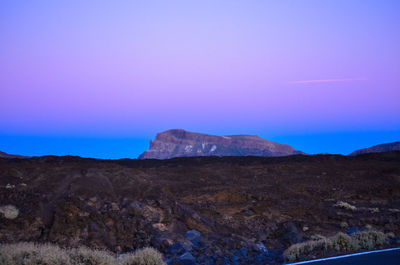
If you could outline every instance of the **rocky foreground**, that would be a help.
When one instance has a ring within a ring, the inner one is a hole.
[[[164,160],[100,160],[75,157],[38,157],[23,159],[12,159],[0,158],[0,243],[9,243],[25,241],[50,242],[63,246],[86,246],[107,249],[120,254],[151,245],[161,251],[169,264],[283,264],[283,251],[296,243],[333,236],[340,232],[351,234],[370,229],[392,234],[391,241],[384,244],[396,244],[400,231],[400,152],[389,152],[348,157],[331,155],[276,157],[199,157]],[[333,254],[324,252],[318,252],[306,258]]]

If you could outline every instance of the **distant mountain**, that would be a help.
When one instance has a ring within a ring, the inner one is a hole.
[[[368,148],[356,150],[349,155],[352,156],[369,153],[380,152],[393,151],[400,150],[400,141],[396,142],[390,143],[387,143],[373,146]]]
[[[158,159],[167,159],[175,157],[211,156],[261,156],[265,157],[278,156],[285,156],[304,153],[294,150],[294,148],[288,145],[281,144],[264,139],[254,135],[240,135],[218,136],[190,132],[180,129],[173,129],[157,134],[156,140],[151,140],[149,149],[139,156],[139,159],[147,159],[151,158]]]
[[[16,155],[8,154],[4,152],[1,152],[0,150],[0,158],[29,158],[28,156],[24,156]]]

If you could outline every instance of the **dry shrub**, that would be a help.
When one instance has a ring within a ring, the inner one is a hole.
[[[352,211],[356,211],[357,207],[356,209],[356,206],[355,206],[343,201],[339,201],[333,206],[340,208]]]
[[[146,248],[138,250],[133,254],[126,254],[122,259],[117,259],[114,254],[106,251],[94,250],[84,247],[68,249],[63,249],[55,245],[49,244],[21,243],[17,243],[15,244],[4,244],[0,245],[0,265],[165,265],[162,254],[155,249],[151,248]]]
[[[155,249],[154,248],[146,247],[148,248],[141,249],[132,254],[128,254],[123,256],[120,261],[120,265],[164,265],[166,264],[163,259],[162,254]]]
[[[71,264],[82,265],[105,265],[114,264],[116,263],[115,258],[114,258],[112,253],[105,251],[97,250],[93,250],[86,247],[80,247],[78,248],[68,249],[67,252],[71,260]]]
[[[14,219],[18,217],[19,213],[19,211],[15,206],[11,205],[0,206],[0,213],[2,213],[3,214],[5,218],[10,219]]]
[[[327,249],[330,249],[338,251],[346,251],[344,252],[358,250],[358,246],[349,235],[340,232],[334,236],[329,238],[327,247]]]
[[[302,243],[294,244],[284,251],[283,255],[285,260],[292,262],[315,253],[320,253],[326,251],[346,252],[350,252],[357,251],[361,249],[368,250],[383,246],[386,242],[388,238],[392,236],[391,233],[386,234],[379,231],[371,230],[360,232],[355,233],[350,236],[341,232],[340,232],[334,236],[326,238],[321,238],[304,242]]]
[[[370,231],[358,232],[353,234],[352,236],[353,240],[357,243],[360,248],[368,250],[384,245],[388,237],[392,237],[391,236],[390,234],[385,234],[379,231],[372,230]]]
[[[285,250],[283,254],[286,261],[294,261],[315,251],[321,251],[326,250],[327,246],[327,239],[323,238],[316,240],[312,240],[305,242],[292,245],[287,249]]]
[[[18,243],[16,244],[4,244],[0,246],[0,264],[3,265],[64,265],[70,265],[70,259],[66,252],[62,249],[57,246],[48,244],[41,245],[37,245],[32,243]]]

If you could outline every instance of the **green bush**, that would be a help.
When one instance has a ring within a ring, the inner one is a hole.
[[[18,243],[14,244],[4,244],[0,245],[0,265],[165,265],[162,254],[155,249],[151,248],[146,248],[138,250],[133,254],[128,254],[119,259],[116,258],[113,253],[99,250],[93,250],[86,247],[73,248],[69,249],[64,249],[52,244]]]

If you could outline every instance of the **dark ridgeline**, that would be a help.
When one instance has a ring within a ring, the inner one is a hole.
[[[25,158],[29,158],[28,156],[14,155],[10,154],[0,151],[0,158],[22,158],[20,159]]]
[[[381,144],[373,146],[368,148],[360,149],[355,151],[350,154],[352,156],[369,153],[381,152],[394,151],[400,151],[400,141],[397,141],[397,142]]]

